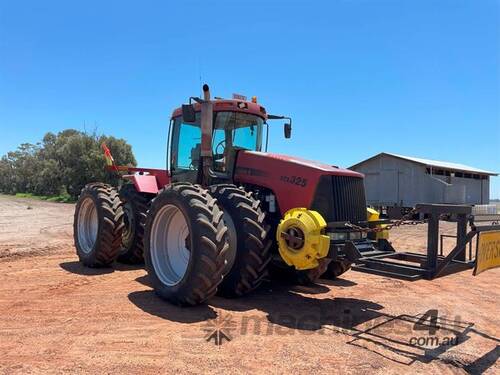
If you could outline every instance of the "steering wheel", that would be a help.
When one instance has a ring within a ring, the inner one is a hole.
[[[227,140],[223,139],[216,145],[215,150],[215,156],[219,156],[219,154],[222,158],[224,156],[224,152],[226,147],[226,141]],[[221,152],[219,152],[219,148],[222,148]]]
[[[191,150],[190,154],[190,160],[189,169],[192,170],[196,170],[198,167],[200,156],[200,152],[201,144],[197,143]]]

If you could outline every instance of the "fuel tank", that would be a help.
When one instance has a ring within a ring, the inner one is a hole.
[[[234,178],[235,182],[255,185],[267,188],[275,194],[279,209],[282,216],[288,209],[300,207],[317,210],[328,221],[351,221],[366,220],[366,203],[363,184],[363,175],[357,172],[296,157],[270,153],[250,151],[239,151],[237,158]]]

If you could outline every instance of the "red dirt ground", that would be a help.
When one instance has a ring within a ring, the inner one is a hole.
[[[96,270],[84,268],[78,263],[72,240],[73,205],[43,202],[0,195],[0,368],[3,373],[122,373],[133,372],[154,373],[236,373],[261,372],[398,374],[403,373],[500,373],[499,295],[500,269],[488,271],[474,278],[470,270],[431,281],[407,282],[350,271],[334,282],[325,280],[315,287],[297,287],[270,281],[260,290],[245,298],[232,300],[215,297],[206,305],[193,308],[178,308],[158,299],[151,290],[144,269],[116,264],[115,268]],[[391,236],[395,248],[414,250],[425,246],[425,225],[393,229]],[[441,344],[423,343],[429,335],[428,330],[415,330],[415,321],[429,309],[438,309],[438,329],[435,335]],[[219,346],[205,339],[218,327],[231,339]],[[423,346],[409,345],[412,338],[421,342]],[[443,228],[451,233],[454,225],[446,223]],[[458,340],[449,345],[448,337]]]

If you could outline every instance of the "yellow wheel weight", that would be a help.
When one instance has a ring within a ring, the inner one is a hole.
[[[289,265],[294,267],[298,270],[303,270],[315,268],[319,265],[318,260],[327,256],[329,249],[330,237],[321,233],[326,226],[326,222],[318,212],[302,208],[294,208],[287,211],[278,226],[276,236],[279,248],[279,252],[284,261]]]

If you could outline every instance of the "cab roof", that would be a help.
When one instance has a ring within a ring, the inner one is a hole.
[[[214,112],[223,111],[228,111],[246,113],[256,115],[266,120],[267,118],[267,114],[265,108],[259,104],[254,102],[234,99],[216,99],[212,100],[213,104],[213,108]],[[182,108],[179,107],[174,110],[172,114],[172,118],[174,118],[182,115]],[[198,103],[194,103],[195,111],[201,111],[201,105]]]

